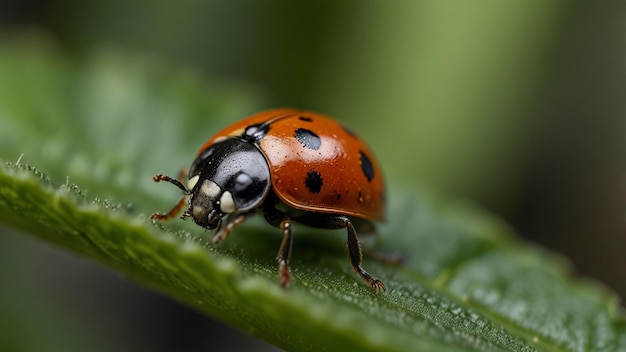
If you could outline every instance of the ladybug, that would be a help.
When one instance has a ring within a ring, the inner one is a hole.
[[[161,174],[153,176],[155,182],[165,181],[173,184],[183,191],[183,196],[169,212],[151,214],[151,220],[164,220],[173,218],[187,205],[181,219],[191,217],[197,225],[209,230],[218,229],[212,241],[218,243],[224,239],[251,214],[261,210],[268,223],[283,231],[283,239],[277,257],[281,286],[286,287],[291,283],[289,263],[293,240],[291,222],[295,221],[312,227],[328,229],[347,229],[347,251],[351,264],[360,277],[375,290],[385,290],[384,284],[361,267],[362,253],[356,230],[374,232],[373,221],[385,221],[385,192],[382,173],[369,147],[351,131],[333,119],[318,113],[288,109],[276,109],[256,114],[227,127],[206,142],[200,149],[190,168],[181,170],[178,180]]]

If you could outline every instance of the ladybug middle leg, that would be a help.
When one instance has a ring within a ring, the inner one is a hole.
[[[291,221],[287,218],[285,218],[280,222],[279,227],[283,232],[284,236],[278,253],[276,259],[278,263],[278,267],[280,276],[280,285],[283,287],[287,287],[291,282],[291,276],[289,268],[289,262],[292,248],[293,244],[293,240],[291,228]]]
[[[283,239],[276,258],[278,265],[278,269],[280,277],[280,285],[283,287],[288,287],[292,280],[289,268],[289,264],[293,243],[291,220],[285,215],[279,211],[271,207],[265,207],[264,214],[266,221],[273,226],[278,227],[283,233]]]

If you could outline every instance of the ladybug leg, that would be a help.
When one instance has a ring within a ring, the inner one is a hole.
[[[289,262],[291,254],[293,242],[291,227],[291,221],[286,217],[280,222],[279,227],[284,234],[283,239],[276,258],[278,265],[278,269],[280,277],[280,285],[283,287],[288,287],[291,282],[291,276],[289,268]]]
[[[186,197],[190,192],[183,184],[185,176],[187,173],[188,168],[182,168],[178,176],[178,180],[172,178],[168,176],[162,174],[158,174],[152,177],[155,182],[165,181],[173,184],[177,187],[182,190],[184,194],[172,208],[166,213],[156,212],[150,215],[150,219],[155,220],[168,220],[173,218],[183,209],[185,205],[185,201]]]
[[[231,233],[233,229],[245,221],[246,215],[244,214],[239,214],[239,215],[232,219],[230,218],[225,228],[217,232],[212,239],[213,243],[217,244],[226,238]]]
[[[351,220],[356,232],[359,234],[360,243],[364,254],[369,255],[370,251],[374,246],[378,238],[378,233],[374,225],[371,221],[363,219],[356,218]]]
[[[185,205],[186,196],[182,196],[174,206],[174,207],[170,209],[167,213],[157,212],[151,214],[150,219],[155,220],[169,220],[175,217],[182,209],[186,204]]]
[[[354,269],[361,277],[363,280],[371,286],[373,290],[379,289],[383,291],[385,290],[384,284],[378,279],[370,274],[361,267],[362,255],[361,247],[354,227],[348,218],[344,217],[339,217],[338,220],[343,221],[348,233],[347,242],[347,249],[349,258]]]
[[[350,261],[355,271],[373,290],[385,290],[384,284],[377,278],[373,276],[361,267],[362,256],[362,252],[355,227],[350,219],[345,216],[332,215],[313,213],[310,212],[293,219],[307,225],[319,228],[332,229],[338,229],[347,228],[347,243],[346,247]],[[364,222],[358,219],[354,222],[359,228],[365,230],[374,229],[373,224]]]
[[[356,230],[360,235],[361,239],[372,237],[371,238],[369,243],[365,242],[361,249],[365,255],[381,263],[388,265],[399,267],[406,266],[407,258],[398,254],[392,254],[382,253],[374,250],[374,245],[378,239],[379,234],[372,222],[364,219],[353,219],[352,222]]]
[[[283,239],[276,258],[280,279],[280,285],[283,287],[288,287],[292,280],[289,267],[289,263],[293,244],[291,221],[288,217],[272,207],[267,205],[264,209],[264,215],[267,222],[273,226],[278,227],[283,233]],[[271,201],[266,203],[271,205]]]

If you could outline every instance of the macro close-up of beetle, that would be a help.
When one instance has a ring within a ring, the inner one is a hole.
[[[288,287],[292,281],[289,264],[293,241],[292,220],[318,229],[347,229],[347,250],[350,263],[358,275],[374,290],[385,290],[384,283],[361,267],[362,253],[357,232],[375,232],[373,221],[385,221],[385,192],[383,176],[378,163],[368,146],[351,131],[335,120],[319,113],[289,109],[277,109],[259,113],[228,126],[206,142],[200,149],[189,169],[182,169],[177,179],[160,174],[153,176],[156,182],[165,181],[173,184],[183,191],[183,196],[169,212],[151,214],[153,220],[165,220],[173,218],[186,206],[181,219],[191,217],[196,224],[208,230],[218,229],[212,240],[216,244],[224,239],[251,214],[261,211],[268,223],[283,231],[283,238],[277,256],[281,287]]]

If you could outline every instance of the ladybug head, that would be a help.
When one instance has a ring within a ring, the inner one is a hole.
[[[222,218],[227,215],[246,212],[261,205],[269,191],[270,183],[270,173],[268,164],[261,150],[253,144],[240,138],[229,138],[211,145],[202,151],[194,161],[189,171],[188,180],[188,188],[190,193],[189,206],[183,217],[191,216],[197,224],[210,230],[221,227]]]

